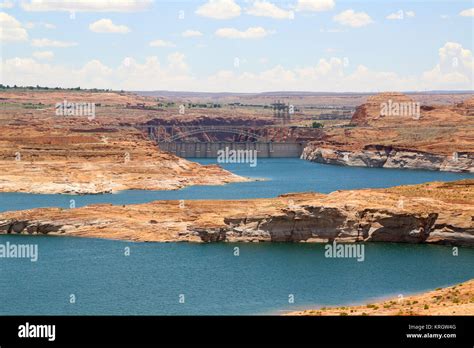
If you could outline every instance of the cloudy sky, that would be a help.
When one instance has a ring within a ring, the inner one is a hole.
[[[157,0],[0,0],[0,33],[1,47],[0,84],[30,85],[137,90],[156,90],[256,92],[267,91],[347,91],[472,90],[474,70],[473,50],[474,10],[472,1],[456,0],[381,1],[377,0],[293,0],[285,1],[263,0],[186,0],[177,2]]]

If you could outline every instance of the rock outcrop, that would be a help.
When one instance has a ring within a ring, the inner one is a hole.
[[[209,242],[380,242],[427,243],[474,246],[474,180],[465,180],[457,182],[394,187],[390,189],[372,189],[348,191],[337,191],[327,195],[312,193],[288,194],[272,199],[241,200],[235,201],[188,201],[184,202],[160,201],[140,205],[115,206],[108,204],[96,205],[73,209],[46,208],[4,213],[0,214],[0,233],[11,234],[46,234],[143,241],[169,242],[174,241]]]
[[[324,147],[316,143],[310,143],[303,151],[301,158],[307,160],[319,163],[352,166],[356,166],[376,168],[394,168],[434,170],[454,172],[465,172],[474,173],[474,153],[462,152],[455,152],[451,155],[434,154],[416,150],[404,149],[388,146],[367,146],[360,150],[341,150]]]
[[[383,93],[368,97],[365,103],[357,107],[355,112],[351,120],[350,124],[355,126],[366,126],[374,122],[383,121],[383,118],[388,119],[386,118],[398,117],[398,119],[402,118],[416,118],[420,115],[417,115],[417,102],[412,98],[401,93],[395,93]],[[404,106],[400,111],[400,105]],[[394,107],[398,105],[398,110]]]
[[[156,144],[146,139],[138,130],[131,128],[122,128],[118,129],[113,127],[97,130],[86,127],[73,129],[63,128],[58,130],[52,129],[48,131],[35,129],[30,126],[4,126],[2,130],[2,138],[0,142],[0,192],[23,192],[47,194],[88,194],[111,193],[123,190],[164,190],[177,189],[191,185],[217,185],[248,180],[214,165],[204,166],[159,150]]]
[[[300,158],[320,163],[354,166],[419,169],[459,172],[474,172],[474,97],[453,105],[423,105],[412,98],[399,93],[382,93],[368,98],[367,102],[358,107],[347,127],[336,127],[325,130],[325,138],[308,143]]]
[[[3,102],[0,117],[1,130],[0,145],[0,192],[23,192],[45,194],[90,194],[111,193],[123,190],[170,190],[192,185],[218,185],[249,180],[233,174],[215,165],[204,166],[159,150],[156,143],[147,139],[146,135],[132,125],[145,121],[132,113],[137,110],[114,108],[114,103],[123,103],[134,99],[133,95],[116,93],[64,92],[10,92],[1,94]],[[100,102],[101,106],[96,108],[97,115],[92,118],[81,116],[56,115],[54,105],[65,100],[79,103],[90,102]]]

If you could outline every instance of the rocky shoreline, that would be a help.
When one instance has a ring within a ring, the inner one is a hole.
[[[42,208],[0,213],[0,234],[57,235],[149,242],[270,242],[380,242],[425,243],[465,246],[474,246],[474,179],[453,182],[402,186],[386,189],[373,189],[338,191],[328,194],[309,193],[287,194],[271,199],[238,200],[230,201],[211,200],[195,201],[157,201],[144,204],[116,206],[109,204],[101,204],[72,209]]]
[[[361,305],[352,306],[324,307],[287,313],[287,315],[322,316],[352,316],[350,315],[363,316],[406,315],[472,315],[474,312],[474,280],[470,280],[465,282],[451,286],[405,297],[403,295],[383,301]]]
[[[309,144],[302,152],[301,159],[312,161],[318,163],[338,165],[377,168],[417,169],[454,172],[463,172],[474,173],[474,154],[465,152],[463,153],[455,153],[449,156],[407,149],[398,148],[380,145],[381,146],[367,146],[363,149],[358,151],[342,150],[328,148],[313,144]]]
[[[20,192],[40,194],[95,194],[114,193],[125,190],[174,190],[193,185],[222,185],[228,183],[249,181],[250,179],[236,175],[216,165],[201,165],[159,150],[156,144],[146,138],[137,130],[131,127],[104,126],[100,128],[94,128],[90,125],[79,126],[74,127],[66,126],[48,131],[28,126],[2,126],[2,138],[0,142],[0,192]]]
[[[1,109],[0,121],[2,133],[0,140],[0,192],[19,192],[39,194],[96,194],[113,193],[125,190],[174,190],[193,185],[222,185],[228,183],[249,181],[216,165],[201,165],[160,150],[155,142],[149,139],[144,131],[134,126],[146,123],[152,116],[145,110],[128,109],[123,105],[144,101],[138,96],[126,93],[54,91],[37,92],[27,91],[10,91],[1,93]],[[79,115],[56,115],[55,103],[65,101],[73,103],[98,103],[95,116],[91,118]]]
[[[474,173],[474,98],[465,99],[462,103],[439,105],[423,105],[407,95],[399,93],[381,93],[368,98],[366,102],[357,107],[351,119],[350,123],[327,129],[323,138],[308,142],[300,158],[319,163],[338,165],[383,168],[397,168]],[[387,104],[405,107],[403,113],[386,113],[382,107]],[[416,108],[405,108],[415,104]]]

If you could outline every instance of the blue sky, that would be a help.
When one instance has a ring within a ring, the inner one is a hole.
[[[142,0],[129,1],[127,7],[112,8],[105,0],[88,1],[66,0],[61,7],[55,1],[41,0],[3,1],[2,27],[2,67],[1,84],[30,84],[154,90],[161,89],[178,90],[227,91],[253,92],[271,90],[356,91],[449,89],[473,89],[473,3],[469,1],[344,1],[340,0],[246,1],[223,0],[183,1],[179,2]],[[201,36],[183,37],[183,33],[190,30],[199,32]],[[278,18],[288,12],[289,18]],[[161,45],[149,45],[158,40]]]

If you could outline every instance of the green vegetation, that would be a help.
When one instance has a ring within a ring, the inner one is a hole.
[[[95,88],[89,89],[81,89],[81,87],[69,88],[56,87],[38,86],[40,85],[32,86],[22,86],[12,85],[14,86],[0,84],[0,90],[46,90],[59,91],[57,90],[66,91],[78,91],[99,92],[109,92],[113,90],[109,89],[99,89]]]
[[[45,107],[45,105],[40,102],[41,103],[36,104],[32,103],[24,103],[22,104],[23,108],[28,109],[44,109]]]
[[[188,103],[187,106],[189,108],[221,108],[221,104],[213,103]]]
[[[44,104],[40,102],[38,103],[21,103],[5,102],[1,102],[0,105],[4,108],[9,108],[28,109],[44,109],[52,106],[52,104]]]
[[[312,128],[323,128],[324,126],[323,124],[315,121],[312,123]]]

